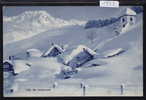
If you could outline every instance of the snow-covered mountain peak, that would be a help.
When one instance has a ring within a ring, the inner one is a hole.
[[[56,19],[55,18],[45,11],[42,10],[38,11],[27,11],[22,14],[22,18],[24,15],[24,18],[25,16],[27,21],[27,18],[32,20],[34,21],[38,21],[38,23],[42,24],[49,23],[51,20],[52,22]],[[60,18],[60,20],[61,20],[61,19]]]
[[[4,21],[9,22],[15,24],[20,24],[18,25],[22,24],[36,26],[47,25],[48,27],[47,23],[48,24],[50,25],[48,26],[56,26],[53,24],[57,24],[53,22],[55,22],[55,18],[45,11],[27,11],[17,16],[9,17],[4,17]]]
[[[36,20],[42,18],[51,18],[52,17],[53,18],[50,14],[45,11],[41,10],[39,11],[26,11],[22,13],[19,15],[11,17],[8,17],[4,16],[4,21],[8,22],[7,21],[9,22],[10,21],[19,21],[20,22],[25,21],[29,19],[35,19]]]
[[[66,20],[59,18],[57,18],[49,14],[47,11],[43,10],[38,10],[40,11],[26,11],[16,16],[11,16],[9,17],[5,16],[3,17],[4,25],[4,35],[5,43],[16,41],[24,39],[31,37],[40,33],[46,32],[46,31],[54,29],[61,28],[68,26],[79,25],[84,25],[85,23],[85,21],[76,20],[74,19]],[[13,41],[8,40],[7,41],[7,37],[14,37],[11,39]],[[49,34],[51,34],[50,32]],[[6,40],[5,38],[6,36]]]
[[[20,25],[23,21],[25,24],[30,24],[30,23],[34,24],[32,23],[38,24],[42,24],[40,25],[45,24],[49,24],[49,26],[55,26],[57,27],[67,25],[74,25],[78,24],[76,25],[81,25],[81,23],[85,23],[86,22],[72,19],[67,21],[68,20],[62,20],[64,19],[54,17],[50,15],[47,11],[41,10],[37,11],[26,11],[22,13],[19,15],[10,17],[4,16],[4,22],[9,22],[13,23],[12,22],[15,24],[16,22],[17,24],[20,23]]]
[[[21,14],[24,15],[36,15],[34,16],[39,15],[47,15],[48,16],[49,15],[46,11],[42,10],[38,10],[40,11],[26,11],[23,13]]]

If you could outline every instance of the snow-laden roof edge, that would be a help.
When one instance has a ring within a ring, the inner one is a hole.
[[[126,15],[124,14],[129,15],[136,15],[136,12],[133,10],[129,8],[126,8],[124,9],[122,14],[123,14]]]
[[[76,49],[73,50],[70,54],[65,57],[65,63],[67,63],[75,57],[81,52],[84,50],[85,50],[90,54],[94,56],[95,54],[96,56],[96,52],[95,52],[89,48],[83,45],[79,45]]]
[[[27,52],[42,52],[40,50],[36,49],[32,48],[34,49],[28,49]]]
[[[116,48],[118,49],[114,49],[103,52],[104,57],[112,56],[113,55],[117,54],[125,49],[121,48]]]
[[[12,66],[13,64],[11,60],[5,60],[4,59],[3,64],[6,62],[10,63]]]
[[[57,48],[60,52],[64,52],[64,48],[63,50],[59,45],[54,44],[56,45],[53,45],[50,49],[46,51],[43,55],[44,56],[48,55],[54,48]]]

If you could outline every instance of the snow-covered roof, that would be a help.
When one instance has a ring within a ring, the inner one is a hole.
[[[36,49],[28,49],[27,52],[30,53],[30,56],[39,57],[43,54],[42,53],[40,50]]]
[[[4,60],[3,63],[7,62],[13,65],[14,67],[14,71],[15,73],[19,73],[26,70],[30,68],[27,64],[28,63],[24,60],[13,60],[13,62],[10,60]]]
[[[136,15],[136,12],[133,10],[129,8],[125,8],[122,12],[123,15]]]
[[[84,51],[85,49],[89,54],[94,55],[96,55],[96,52],[95,52],[89,48],[83,45],[80,45],[75,49],[66,57],[65,62],[66,63],[67,63],[75,57],[80,53]]]
[[[125,49],[119,48],[115,49],[109,50],[103,53],[104,57],[106,57],[115,55],[124,50]]]
[[[56,44],[52,46],[48,51],[44,53],[44,56],[48,55],[54,48],[58,49],[60,52],[64,52],[64,48],[63,50],[58,44],[57,46]]]
[[[36,49],[28,49],[27,52],[40,52],[40,50]]]
[[[13,64],[11,60],[4,60],[3,63],[7,62],[11,64],[12,66]]]
[[[26,61],[24,60],[14,60],[14,71],[15,73],[19,73],[23,71],[27,70],[31,67],[28,66]]]

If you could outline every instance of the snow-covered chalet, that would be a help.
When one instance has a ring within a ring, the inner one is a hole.
[[[12,71],[13,72],[14,71],[13,66],[14,68],[12,61],[10,60],[6,60],[4,61],[3,62],[3,71],[6,72]]]
[[[60,54],[64,52],[64,49],[62,48],[58,45],[54,44],[52,47],[43,54],[43,57],[55,57]]]
[[[74,67],[78,67],[91,60],[95,58],[94,57],[96,54],[96,52],[95,52],[89,48],[83,45],[80,45],[69,54],[64,58],[64,62],[65,64],[74,68]]]
[[[19,74],[19,73],[29,69],[30,67],[25,60],[7,60],[3,61],[3,68],[4,72],[12,72],[13,74],[14,75]]]
[[[126,8],[120,12],[119,19],[114,25],[114,26],[116,30],[114,30],[120,33],[123,32],[133,25],[135,24],[136,18],[136,12],[129,8]]]

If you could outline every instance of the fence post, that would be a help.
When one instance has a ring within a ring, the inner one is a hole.
[[[80,83],[80,88],[83,88],[84,83]]]
[[[124,92],[124,85],[122,85],[124,84],[120,85],[121,93],[122,96]]]
[[[85,84],[83,87],[83,96],[85,96],[86,88]]]
[[[59,83],[55,82],[53,84],[53,88],[56,88],[58,84]]]

